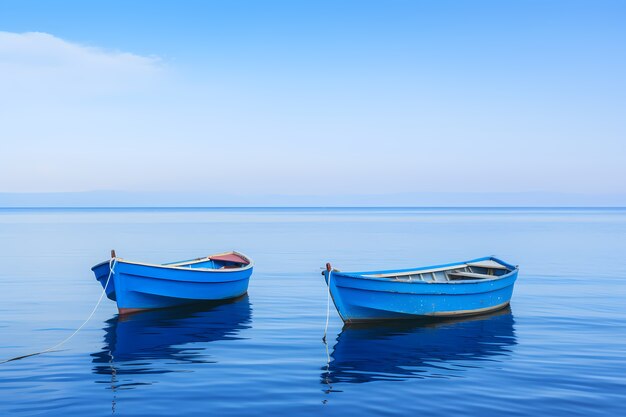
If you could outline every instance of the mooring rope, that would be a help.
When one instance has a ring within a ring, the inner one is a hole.
[[[97,302],[90,314],[87,318],[71,335],[55,345],[44,350],[37,352],[19,356],[11,358],[6,360],[0,361],[0,365],[1,364],[25,358],[42,354],[52,351],[63,345],[75,336],[89,321],[92,318],[100,304],[106,292],[109,282],[111,278],[114,273],[114,269],[116,262],[116,258],[111,258],[109,265],[109,274],[100,297]]]
[[[332,267],[327,263],[328,281],[327,303],[326,320],[324,334],[322,340],[324,344],[327,358],[326,371],[324,381],[329,387],[327,393],[332,392],[332,386],[330,382],[330,365],[331,359],[328,346],[326,339],[329,322],[330,311],[331,287],[331,283]]]
[[[328,282],[327,303],[326,322],[325,327],[324,334],[322,339],[324,343],[326,343],[326,339],[329,322],[330,309],[331,289],[330,291],[331,281],[331,277],[332,271],[329,269],[327,269],[328,275]]]
[[[329,388],[325,391],[328,393],[332,391],[332,387],[330,375],[330,365],[331,359],[329,351],[328,344],[324,341],[325,348],[327,359],[326,369],[324,377],[324,382],[328,387]]]

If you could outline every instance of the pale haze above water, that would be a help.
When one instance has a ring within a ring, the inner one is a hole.
[[[0,192],[66,192],[111,190],[134,192],[257,195],[375,195],[393,193],[524,192],[585,194],[583,205],[595,205],[596,195],[626,195],[626,118],[626,50],[625,3],[620,1],[449,1],[427,2],[327,1],[303,2],[281,1],[184,1],[180,2],[112,1],[103,4],[35,1],[0,3],[0,146]],[[568,199],[556,199],[555,204],[568,205]]]

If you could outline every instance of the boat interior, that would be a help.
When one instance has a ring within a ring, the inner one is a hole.
[[[165,265],[185,268],[200,269],[214,269],[218,270],[223,269],[229,269],[242,268],[249,265],[250,261],[242,255],[235,253],[229,253],[225,254],[213,255],[212,256],[191,260],[168,264]]]
[[[415,281],[432,282],[441,282],[460,281],[490,279],[510,273],[511,269],[493,260],[480,261],[444,267],[401,272],[378,274],[364,275],[365,277],[386,278],[399,281],[411,282]]]

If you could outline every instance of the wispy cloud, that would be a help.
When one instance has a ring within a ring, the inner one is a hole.
[[[113,146],[129,145],[129,135],[137,134],[137,123],[132,123],[146,108],[167,77],[165,65],[159,58],[103,49],[68,41],[46,33],[35,32],[23,33],[0,32],[0,112],[2,119],[0,126],[0,141],[3,151],[0,158],[0,190],[91,188],[103,173],[93,169],[100,157],[100,150]]]
[[[0,32],[0,82],[6,98],[8,94],[14,93],[11,98],[15,99],[25,95],[31,98],[43,99],[49,93],[58,94],[60,89],[65,95],[72,94],[84,95],[95,93],[115,93],[139,86],[159,75],[164,68],[158,57],[148,57],[126,52],[112,51],[71,42],[46,33],[36,32],[20,33]]]

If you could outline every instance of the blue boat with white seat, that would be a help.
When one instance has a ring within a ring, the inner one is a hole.
[[[468,261],[408,269],[358,272],[345,272],[333,269],[329,263],[323,272],[330,294],[342,320],[347,323],[388,320],[445,318],[475,315],[500,309],[509,305],[519,268],[494,257],[484,257]]]
[[[162,308],[208,301],[226,300],[239,297],[247,292],[250,277],[253,271],[253,264],[249,257],[235,251],[217,254],[195,259],[164,264],[154,264],[130,261],[116,257],[114,250],[111,259],[94,266],[92,270],[105,291],[108,298],[116,302],[120,314],[130,313],[142,310]]]

